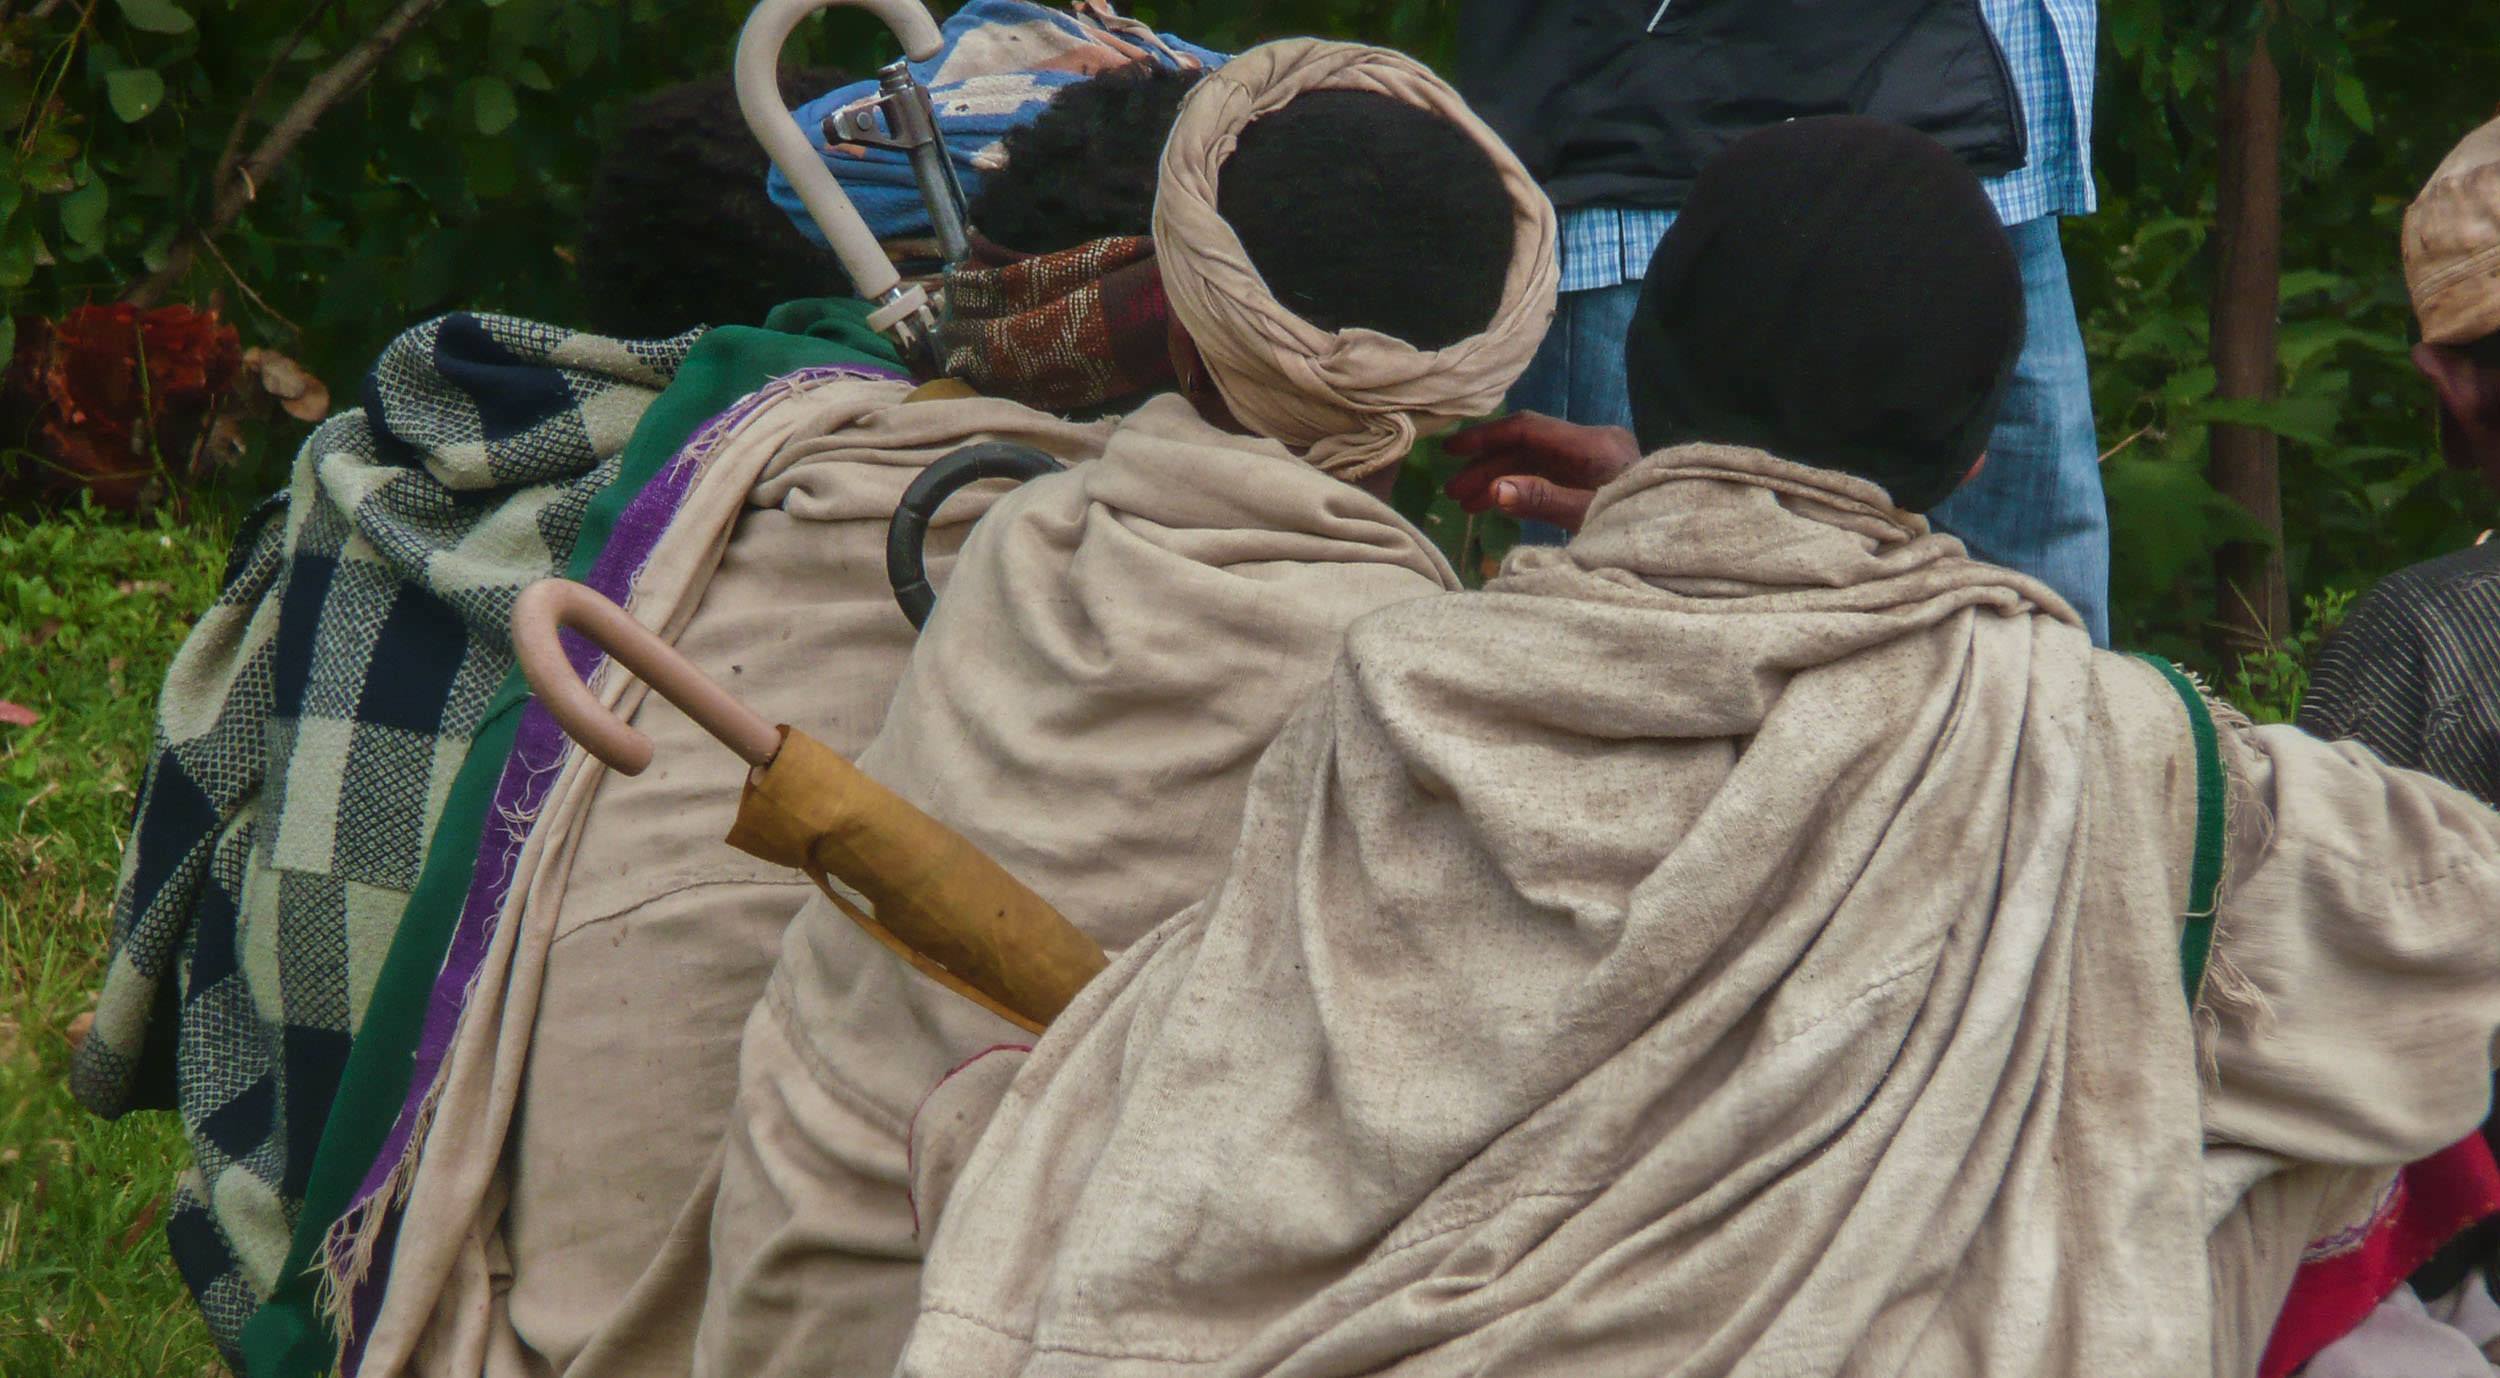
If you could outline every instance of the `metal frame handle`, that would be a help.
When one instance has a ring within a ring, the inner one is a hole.
[[[567,627],[586,637],[753,767],[768,767],[781,750],[782,732],[736,700],[683,655],[602,594],[574,581],[547,578],[529,586],[517,599],[510,622],[516,657],[532,690],[565,733],[603,763],[625,775],[638,775],[653,759],[652,741],[601,703],[574,670],[563,649],[558,629]]]
[[[993,478],[1010,478],[1021,482],[1066,469],[1067,465],[1039,449],[1014,443],[993,441],[970,444],[931,463],[907,488],[890,523],[887,546],[887,572],[899,606],[916,629],[925,625],[936,598],[925,569],[924,550],[928,526],[947,498],[970,483]]]
[[[745,121],[776,167],[783,173],[843,264],[861,296],[880,304],[868,323],[898,340],[906,356],[926,360],[933,346],[935,316],[923,288],[903,284],[884,250],[781,100],[778,84],[779,55],[800,20],[817,11],[842,6],[867,9],[897,35],[908,58],[923,62],[939,53],[943,41],[938,26],[918,0],[761,0],[741,30],[733,66],[734,84]]]
[[[902,153],[908,159],[947,267],[952,268],[968,260],[971,250],[966,197],[944,142],[930,94],[911,74],[908,61],[896,61],[878,70],[878,92],[840,107],[824,118],[824,129],[829,142],[862,144]]]

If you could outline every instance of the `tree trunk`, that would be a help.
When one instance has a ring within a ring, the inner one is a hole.
[[[2211,341],[2220,399],[2271,400],[2279,394],[2278,329],[2282,240],[2280,165],[2283,111],[2279,76],[2262,30],[2251,50],[2237,62],[2226,45],[2222,63],[2219,111],[2219,180],[2215,239],[2220,264],[2211,314]],[[2277,438],[2272,432],[2244,425],[2216,425],[2211,432],[2209,479],[2220,493],[2250,513],[2274,539],[2268,544],[2233,542],[2217,552],[2220,647],[2230,661],[2264,649],[2289,634],[2288,592],[2281,546],[2282,521]]]

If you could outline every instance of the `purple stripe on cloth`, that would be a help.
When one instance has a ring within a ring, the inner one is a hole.
[[[343,1219],[372,1210],[399,1211],[383,1194],[407,1153],[426,1101],[439,1077],[508,898],[524,842],[572,744],[534,697],[524,705],[511,750],[492,797],[472,881],[442,966],[435,980],[404,1105]],[[823,382],[844,379],[894,381],[906,375],[871,365],[804,368],[772,381],[704,424],[628,503],[583,582],[620,605],[628,600],[633,584],[723,441],[773,401]],[[374,1258],[350,1300],[348,1333],[343,1339],[341,1373],[354,1378],[390,1272],[387,1251]],[[586,682],[605,661],[605,655],[587,639],[569,631],[561,633],[569,664]],[[329,1259],[334,1277],[346,1274],[348,1259]]]

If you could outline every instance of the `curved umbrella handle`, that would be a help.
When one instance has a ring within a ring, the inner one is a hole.
[[[783,173],[851,276],[860,296],[880,303],[869,324],[896,337],[908,355],[924,351],[935,323],[924,289],[904,285],[877,240],[782,101],[777,80],[779,55],[799,21],[818,10],[845,5],[867,9],[897,35],[909,59],[920,61],[935,56],[944,44],[939,28],[919,0],[761,0],[740,32],[732,74],[743,118],[776,167]]]
[[[925,569],[924,552],[927,529],[938,510],[951,494],[974,482],[992,478],[1011,478],[1021,482],[1066,469],[1067,465],[1037,448],[1006,442],[975,442],[932,462],[907,488],[890,523],[887,547],[887,572],[898,603],[915,628],[924,627],[935,600]]]
[[[648,736],[624,723],[589,691],[564,653],[558,631],[567,627],[588,638],[748,763],[759,768],[770,765],[781,748],[782,732],[738,702],[678,651],[638,623],[621,607],[591,588],[565,579],[544,579],[526,588],[516,602],[511,619],[512,643],[528,684],[563,730],[593,756],[624,775],[638,775],[652,760],[653,748]]]

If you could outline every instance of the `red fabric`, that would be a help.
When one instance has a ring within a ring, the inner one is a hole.
[[[2259,1378],[2287,1378],[2329,1344],[2348,1334],[2435,1252],[2467,1229],[2500,1213],[2500,1166],[2480,1132],[2404,1169],[2368,1223],[2308,1246],[2260,1365]]]

